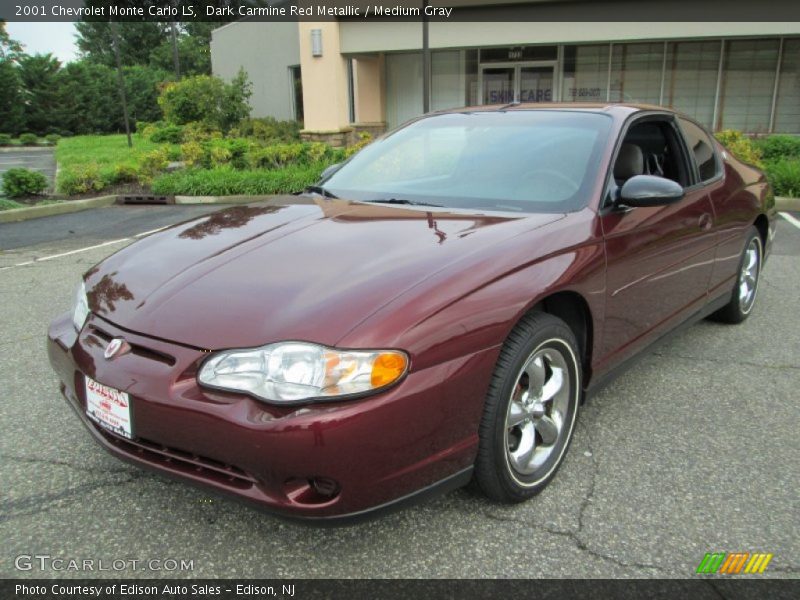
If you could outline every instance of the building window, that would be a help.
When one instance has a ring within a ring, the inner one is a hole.
[[[800,38],[796,39],[785,39],[783,49],[774,122],[774,131],[778,133],[793,133],[800,134]]]
[[[303,98],[303,92],[301,74],[301,68],[299,65],[289,67],[292,86],[292,93],[294,117],[297,121],[304,121]]]
[[[461,107],[465,105],[465,76],[464,51],[437,51],[431,53],[431,110],[439,110]]]
[[[612,58],[610,100],[617,102],[660,104],[661,98],[662,73],[664,54],[664,43],[636,43],[634,44],[614,44]]]
[[[712,127],[721,48],[721,41],[703,41],[699,42],[675,42],[668,45],[665,79],[665,90],[663,104],[692,116],[705,126]]]
[[[393,128],[408,120],[423,114],[422,57],[421,53],[386,54],[385,64],[386,68],[386,116],[388,128]]]
[[[564,48],[562,99],[567,102],[591,102],[606,101],[607,97],[609,57],[609,44],[597,45],[568,46]]]
[[[779,39],[767,40],[745,40],[731,41],[726,44],[719,105],[717,113],[719,117],[715,129],[735,129],[753,133],[769,131],[771,110],[779,48]]]

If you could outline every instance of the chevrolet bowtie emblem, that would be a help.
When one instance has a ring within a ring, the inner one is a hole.
[[[113,338],[109,343],[104,352],[104,357],[109,360],[114,358],[119,355],[124,353],[128,348],[128,346],[124,339],[120,338]]]

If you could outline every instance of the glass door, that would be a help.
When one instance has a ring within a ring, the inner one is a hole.
[[[487,67],[482,69],[482,104],[498,104],[515,102],[516,97],[516,67]]]
[[[513,102],[552,102],[555,98],[555,64],[550,62],[543,64],[517,63],[498,65],[481,65],[480,72],[481,104],[505,104]]]
[[[552,102],[554,98],[554,68],[551,66],[524,66],[519,68],[519,95],[518,100],[523,103],[538,102]]]

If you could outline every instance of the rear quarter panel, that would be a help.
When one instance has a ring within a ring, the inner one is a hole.
[[[776,210],[773,193],[762,171],[755,167],[737,159],[723,146],[717,145],[723,159],[725,174],[723,179],[709,187],[709,193],[715,213],[715,227],[717,238],[717,249],[709,289],[710,299],[729,292],[737,272],[747,232],[760,215],[765,215],[768,223],[768,233],[765,246],[765,256],[769,254],[774,236]]]

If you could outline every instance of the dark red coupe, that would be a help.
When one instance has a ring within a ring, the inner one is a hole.
[[[251,501],[281,514],[329,521],[395,505],[423,492],[460,486],[473,478],[487,495],[502,502],[531,498],[553,478],[569,447],[582,400],[628,360],[680,324],[707,316],[738,324],[753,311],[761,269],[773,243],[775,210],[772,193],[761,171],[735,159],[693,120],[657,107],[613,105],[509,105],[452,111],[425,116],[377,140],[342,165],[328,169],[319,184],[285,202],[231,208],[151,235],[106,259],[83,276],[73,312],[57,319],[49,329],[49,355],[65,396],[96,440],[114,456]]]

